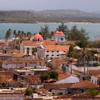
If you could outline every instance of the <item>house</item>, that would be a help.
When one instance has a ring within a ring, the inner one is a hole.
[[[44,84],[44,88],[52,92],[52,93],[58,95],[56,94],[63,95],[68,95],[68,94],[72,95],[77,94],[81,94],[87,91],[88,88],[94,88],[99,89],[99,86],[87,80],[83,81],[82,81],[75,83],[52,83]]]
[[[22,83],[32,87],[38,88],[43,87],[43,83],[42,85],[41,81],[42,83],[40,75],[18,75],[14,73],[14,80],[16,81],[20,81]]]
[[[8,60],[2,61],[2,68],[4,69],[8,69],[6,70],[10,69],[14,69],[20,67],[18,68],[23,67],[34,67],[32,68],[37,67],[37,68],[40,67],[44,67],[45,66],[45,62],[46,61],[37,59],[35,60]]]
[[[5,82],[9,82],[13,80],[13,75],[12,71],[1,71],[0,74],[0,85],[1,85]]]
[[[71,88],[69,87],[73,85],[73,83],[45,83],[44,86],[45,89],[51,92],[52,92],[53,95],[66,95],[66,89],[69,88]]]
[[[97,85],[87,80],[83,80],[85,81],[81,81],[76,83],[71,86],[69,86],[71,87],[66,90],[66,94],[81,94],[87,91],[87,89],[92,88],[94,88],[99,89],[99,85]]]
[[[61,73],[63,74],[59,74],[58,79],[56,82],[57,83],[76,83],[80,81],[79,78],[69,73]]]
[[[100,74],[96,75],[92,75],[91,78],[91,82],[95,84],[100,86]]]
[[[42,59],[45,58],[49,59],[48,60],[56,58],[56,57],[61,58],[62,53],[63,54],[66,55],[68,53],[70,46],[68,45],[41,45],[41,48],[38,48],[37,51],[37,55],[40,59],[41,54],[40,56],[40,51],[43,50],[43,54],[44,53],[42,57]]]

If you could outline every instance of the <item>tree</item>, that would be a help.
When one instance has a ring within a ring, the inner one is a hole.
[[[53,30],[50,34],[49,30],[49,26],[45,25],[44,27],[41,27],[41,29],[39,33],[43,38],[45,40],[49,38],[51,39],[54,34]]]
[[[88,46],[88,41],[84,40],[80,40],[82,41],[77,41],[75,44],[80,47],[83,48]]]
[[[89,39],[88,35],[84,29],[78,30],[76,25],[74,26],[72,26],[71,30],[69,32],[68,36],[68,40],[78,41],[81,40],[88,40]]]
[[[67,25],[64,25],[64,22],[62,22],[61,25],[58,26],[57,30],[60,31],[61,31],[65,34],[65,38],[69,37],[68,36],[69,31]]]
[[[44,80],[46,80],[50,79],[50,75],[47,73],[48,74],[41,75],[41,79],[43,83]]]
[[[58,76],[59,76],[58,72],[54,71],[56,70],[52,70],[49,72],[48,73],[50,76],[50,78],[57,79],[58,81]]]
[[[10,38],[11,34],[11,29],[7,30],[7,31],[5,35],[5,38],[7,42],[8,38]]]
[[[33,93],[32,89],[28,88],[25,90],[25,95],[29,95],[28,96],[32,94]]]
[[[94,88],[89,88],[86,93],[88,95],[92,96],[92,100],[94,100],[94,96],[98,95],[100,91]]]

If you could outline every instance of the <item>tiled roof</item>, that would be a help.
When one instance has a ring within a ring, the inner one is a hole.
[[[100,74],[100,70],[89,70],[89,74],[96,75]]]
[[[23,41],[24,46],[40,46],[40,44],[37,44],[31,41]]]
[[[81,81],[74,84],[69,88],[98,88],[99,86],[87,80],[83,81]]]
[[[74,45],[76,41],[67,41],[67,44],[73,44]]]
[[[66,78],[72,75],[69,73],[61,73],[63,74],[59,74],[58,79],[59,80]]]
[[[13,54],[12,57],[22,57],[26,54],[20,53],[15,53],[17,54]]]
[[[21,76],[26,78],[27,79],[27,83],[30,84],[41,84],[41,80],[40,75],[21,75]]]
[[[44,88],[48,90],[53,89],[59,89],[64,88],[68,88],[74,84],[72,83],[45,83],[44,86]]]
[[[69,51],[69,47],[71,46],[68,45],[48,45],[44,46],[45,49],[51,51]]]
[[[28,62],[44,62],[44,60],[34,59],[36,60],[9,60],[1,61],[5,64],[15,64]]]
[[[56,41],[47,40],[43,40],[43,45],[56,45]]]
[[[2,83],[13,79],[13,75],[12,71],[1,71],[0,74],[0,83]]]

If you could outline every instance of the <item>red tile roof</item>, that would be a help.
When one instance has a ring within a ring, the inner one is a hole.
[[[53,89],[68,88],[74,84],[72,83],[45,83],[44,86],[44,88],[48,90]]]
[[[24,46],[40,46],[40,44],[37,44],[31,41],[23,41]]]
[[[17,54],[13,54],[12,57],[22,57],[26,54],[20,53],[15,53]]]
[[[57,42],[55,41],[47,40],[43,40],[42,46],[43,45],[56,45]]]
[[[69,47],[71,46],[68,45],[48,45],[44,46],[45,49],[51,51],[69,51]]]
[[[66,78],[72,75],[69,73],[61,73],[63,74],[59,74],[58,79],[59,80]]]
[[[96,75],[100,74],[100,70],[89,70],[89,74]]]
[[[21,76],[26,78],[27,79],[27,83],[30,84],[41,84],[41,79],[40,75],[21,75]]]
[[[71,44],[75,45],[75,42],[77,41],[67,41],[67,44]]]
[[[13,75],[12,71],[0,71],[0,83],[1,83],[12,80],[13,79]]]
[[[83,81],[81,81],[74,84],[69,88],[98,88],[99,86],[87,80]]]

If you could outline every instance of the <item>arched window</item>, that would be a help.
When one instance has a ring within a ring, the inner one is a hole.
[[[39,41],[40,41],[39,37],[38,40]]]
[[[63,38],[61,38],[61,41],[63,41]]]
[[[29,50],[31,49],[27,48],[27,53],[29,56]]]
[[[34,54],[34,48],[32,48],[32,54]]]

